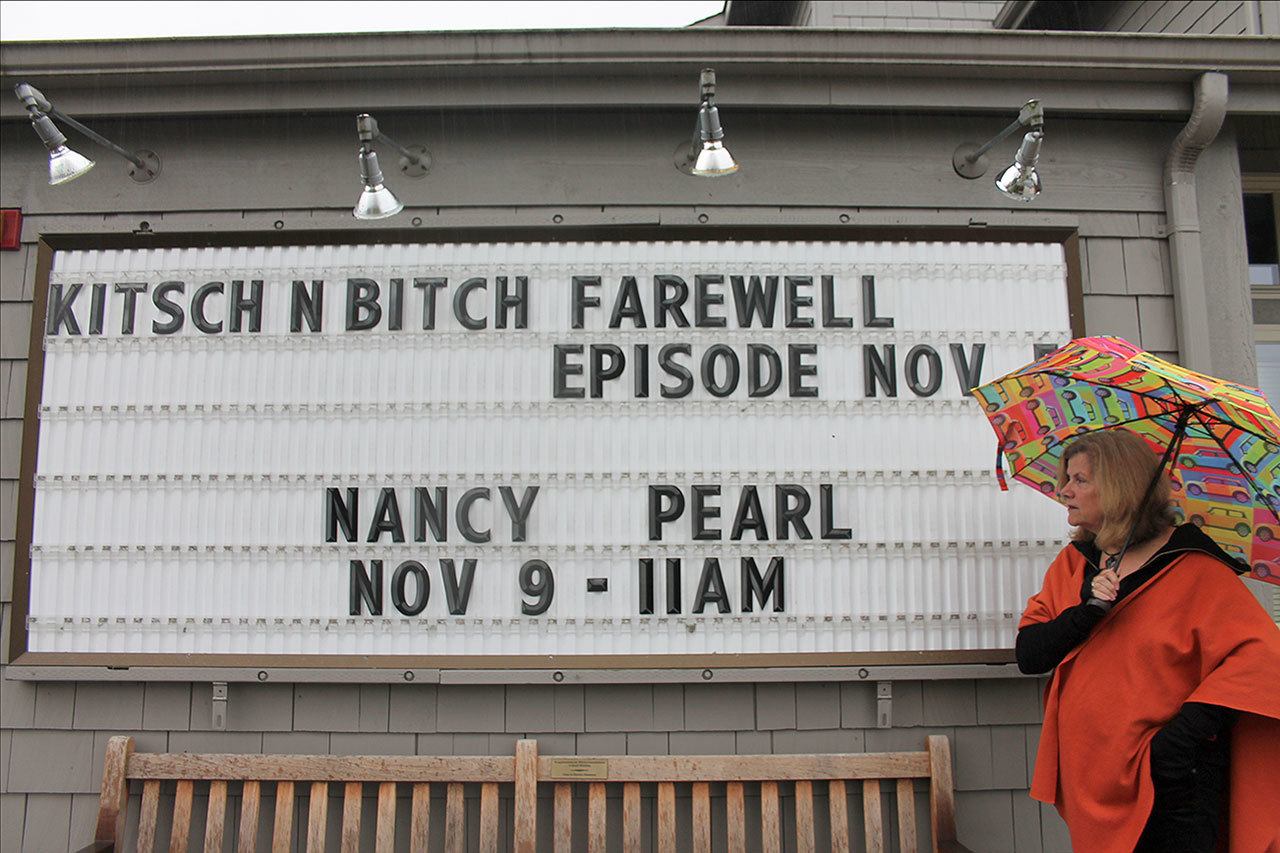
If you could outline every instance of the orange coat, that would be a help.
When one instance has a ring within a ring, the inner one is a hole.
[[[1045,692],[1045,716],[1031,789],[1032,798],[1054,804],[1068,825],[1074,850],[1084,853],[1132,853],[1152,809],[1155,791],[1150,772],[1150,741],[1187,700],[1229,707],[1241,712],[1232,732],[1229,836],[1232,853],[1280,853],[1280,632],[1232,570],[1203,552],[1189,550],[1115,605],[1087,638],[1059,663]],[[1050,620],[1079,601],[1088,563],[1077,549],[1068,545],[1049,567],[1042,590],[1030,599],[1019,627]]]

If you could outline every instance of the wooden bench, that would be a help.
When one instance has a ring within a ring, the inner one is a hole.
[[[162,792],[173,801],[169,851],[189,849],[195,791],[208,795],[202,850],[223,850],[229,790],[240,797],[237,851],[255,851],[265,794],[274,794],[271,829],[272,850],[293,850],[295,800],[307,799],[304,849],[313,853],[338,840],[342,851],[359,850],[364,785],[376,786],[375,849],[381,853],[395,849],[397,791],[408,796],[408,849],[425,852],[431,831],[431,794],[443,786],[443,846],[450,853],[467,850],[534,852],[538,837],[538,785],[549,786],[551,827],[543,836],[557,853],[573,849],[575,786],[586,786],[586,825],[576,830],[589,851],[603,853],[610,830],[606,806],[608,785],[621,786],[621,826],[611,828],[627,852],[642,850],[642,789],[657,797],[650,805],[649,846],[663,853],[679,850],[711,851],[714,831],[730,852],[758,844],[762,851],[850,850],[850,783],[861,782],[862,832],[868,852],[886,849],[881,782],[892,782],[899,847],[904,851],[918,850],[914,780],[929,780],[929,824],[936,853],[965,853],[956,841],[951,756],[947,737],[929,736],[925,751],[904,753],[746,756],[539,757],[535,740],[519,740],[514,757],[358,757],[137,753],[130,737],[112,737],[107,749],[95,842],[84,850],[114,850],[123,837],[131,783],[141,786],[137,851],[152,851],[157,836]],[[330,785],[342,785],[341,829],[338,838],[326,838]],[[466,784],[479,784],[478,825],[467,831]],[[825,788],[830,831],[816,832],[815,785],[820,798]],[[677,831],[677,790],[688,791],[688,830],[679,838]],[[712,819],[712,787],[724,789],[724,818]],[[508,810],[500,799],[500,787],[506,790]]]

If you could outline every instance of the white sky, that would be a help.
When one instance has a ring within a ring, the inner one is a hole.
[[[508,2],[421,0],[417,2],[359,2],[355,0],[313,0],[309,2],[241,2],[237,0],[205,0],[201,2],[109,2],[101,0],[94,2],[1,0],[0,5],[0,41],[154,38],[192,36],[455,30],[683,27],[723,10],[723,0],[702,0],[698,2],[626,2],[622,0],[562,0],[558,2]]]

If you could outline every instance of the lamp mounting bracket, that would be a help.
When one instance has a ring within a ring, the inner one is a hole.
[[[161,164],[159,156],[153,151],[148,149],[140,149],[132,153],[134,157],[141,161],[141,166],[131,160],[128,165],[128,174],[133,181],[143,184],[153,181],[161,172]]]

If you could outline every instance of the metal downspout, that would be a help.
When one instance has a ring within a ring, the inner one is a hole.
[[[1228,77],[1221,72],[1205,72],[1194,82],[1194,105],[1187,123],[1174,142],[1165,164],[1164,186],[1168,235],[1179,348],[1183,365],[1197,371],[1212,374],[1213,368],[1209,339],[1208,305],[1198,209],[1195,167],[1200,155],[1216,138],[1224,121],[1228,97]]]

